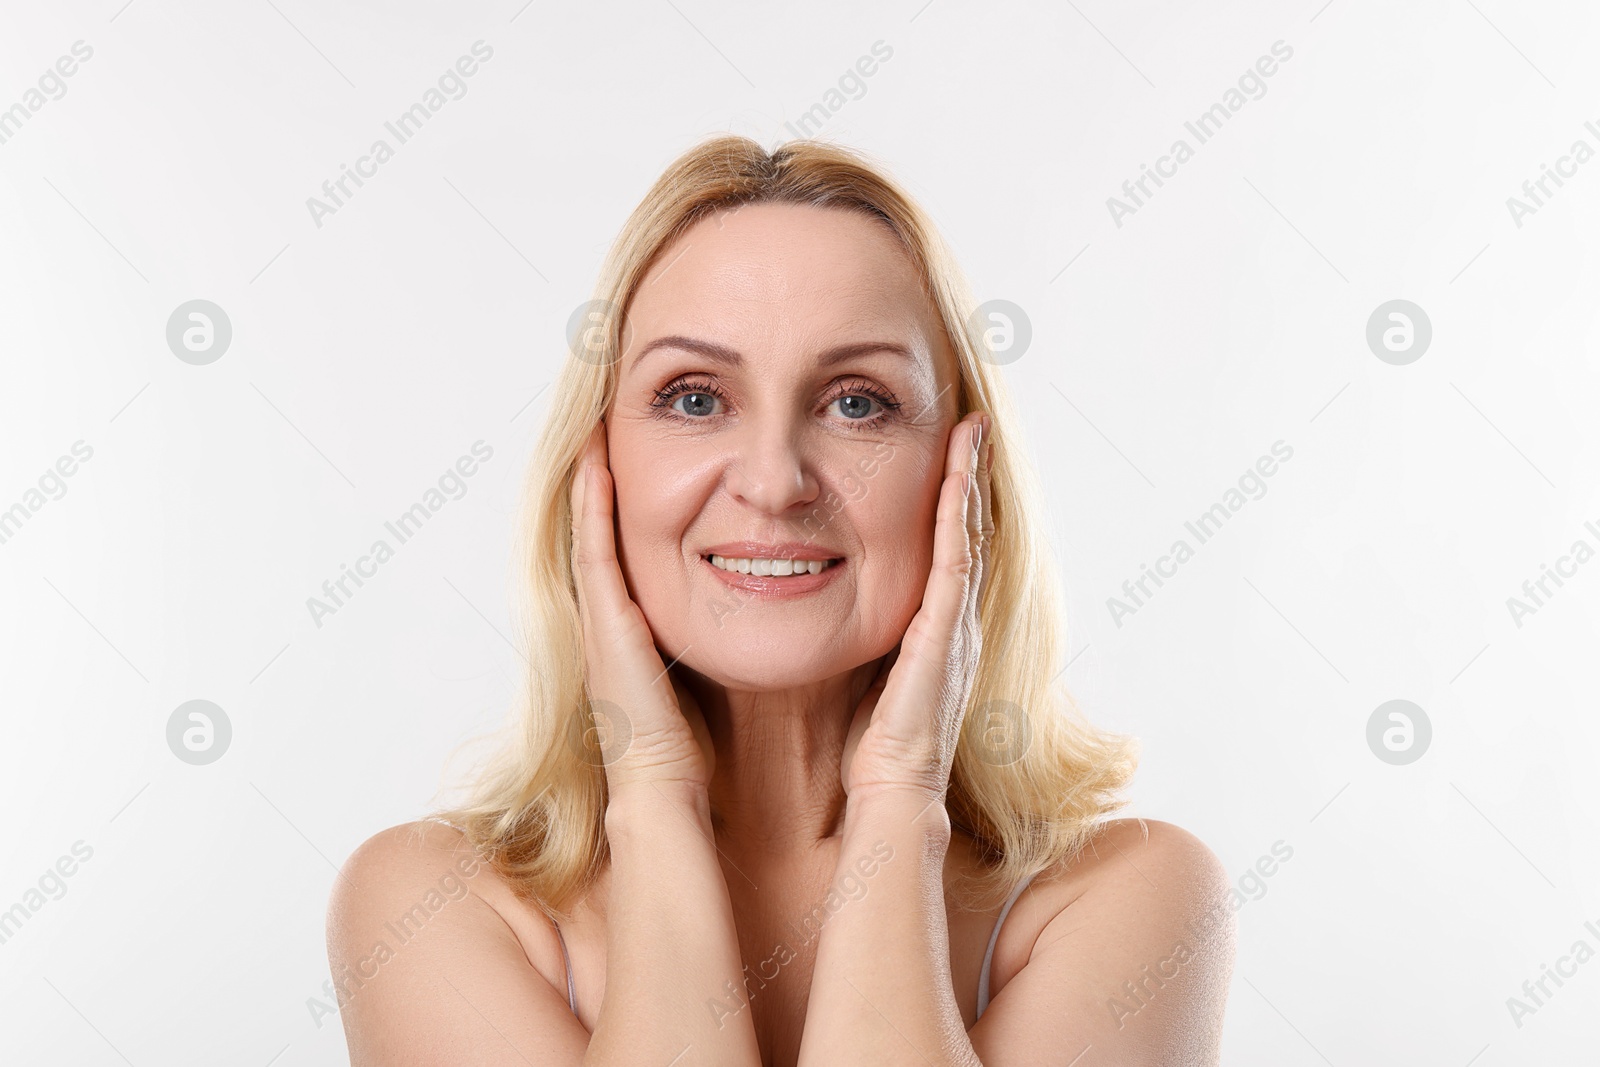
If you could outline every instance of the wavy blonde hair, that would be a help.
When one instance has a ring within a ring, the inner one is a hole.
[[[1137,765],[1137,740],[1093,729],[1066,690],[1053,688],[1064,634],[1057,569],[1042,519],[1047,510],[1036,474],[1012,443],[1022,438],[1003,378],[988,355],[965,280],[931,221],[900,187],[864,156],[836,145],[804,139],[769,151],[746,137],[726,135],[702,141],[671,164],[630,216],[602,268],[591,307],[622,310],[602,317],[591,349],[569,355],[555,388],[528,474],[517,558],[523,567],[519,634],[527,663],[526,684],[507,739],[470,782],[466,802],[430,816],[456,825],[522,897],[559,919],[590,885],[609,855],[603,819],[608,795],[603,767],[588,731],[582,635],[571,557],[570,485],[583,445],[614,397],[630,299],[659,255],[690,227],[711,213],[753,203],[798,204],[857,212],[886,224],[912,259],[958,358],[960,416],[978,408],[991,414],[997,428],[990,481],[995,535],[981,612],[982,652],[954,762],[946,801],[952,824],[977,840],[985,863],[958,888],[961,906],[989,909],[1022,877],[1077,854],[1111,813],[1127,804],[1122,794]]]

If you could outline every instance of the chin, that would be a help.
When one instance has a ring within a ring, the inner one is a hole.
[[[760,659],[726,647],[713,650],[702,645],[690,648],[679,662],[710,682],[725,689],[753,692],[780,691],[816,684],[837,673],[830,664],[823,663],[807,653],[787,658]]]

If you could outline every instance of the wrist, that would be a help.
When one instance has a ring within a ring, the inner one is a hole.
[[[604,818],[607,831],[640,824],[657,826],[664,817],[674,820],[687,819],[697,825],[703,822],[709,826],[710,816],[708,790],[703,784],[680,780],[661,781],[645,780],[622,783],[610,783]]]
[[[908,787],[875,786],[870,788],[858,788],[847,795],[845,821],[846,832],[853,827],[861,827],[873,833],[918,834],[934,842],[948,844],[952,829],[944,793],[931,793],[924,789]]]

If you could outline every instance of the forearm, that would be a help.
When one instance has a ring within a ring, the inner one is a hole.
[[[909,794],[880,794],[848,801],[841,850],[840,866],[873,849],[892,849],[893,858],[872,876],[865,894],[842,907],[823,929],[813,974],[800,1059],[803,1067],[863,1064],[980,1067],[966,1034],[952,986],[943,881],[944,858],[950,842],[950,825],[944,806]]]
[[[703,791],[642,784],[612,795],[605,817],[611,855],[611,884],[607,910],[607,967],[604,1002],[583,1063],[600,1065],[689,1063],[751,1067],[761,1062],[749,1013],[728,1013],[723,983],[743,974],[732,907],[711,834],[709,807]]]

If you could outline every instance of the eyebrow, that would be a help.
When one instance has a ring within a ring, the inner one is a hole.
[[[653,340],[643,348],[631,365],[635,369],[651,352],[664,348],[675,348],[694,353],[714,362],[731,367],[741,367],[745,363],[742,355],[732,348],[712,342],[680,335],[670,335]],[[819,366],[827,367],[858,355],[877,352],[885,352],[899,355],[909,359],[914,355],[907,346],[896,342],[878,341],[845,343],[828,349],[818,355]]]

